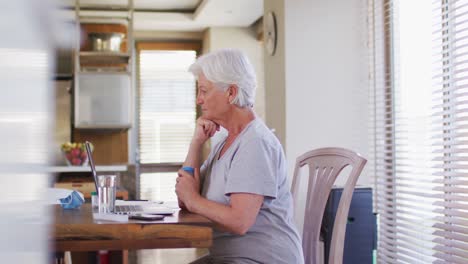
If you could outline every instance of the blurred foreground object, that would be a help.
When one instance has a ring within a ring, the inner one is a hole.
[[[54,130],[54,90],[52,85],[53,59],[54,49],[58,46],[68,46],[71,42],[62,39],[62,22],[57,17],[53,1],[15,0],[17,1],[2,1],[3,5],[0,11],[0,79],[1,84],[0,109],[0,144],[3,148],[0,152],[0,185],[2,189],[0,194],[0,254],[3,263],[51,263],[48,244],[52,216],[45,202],[47,186],[50,182],[50,176],[47,172],[47,166],[51,165],[52,141]]]

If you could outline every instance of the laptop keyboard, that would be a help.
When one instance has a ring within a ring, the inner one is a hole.
[[[138,205],[116,205],[115,208],[115,213],[120,214],[128,214],[138,212],[144,211],[143,210],[142,206]]]

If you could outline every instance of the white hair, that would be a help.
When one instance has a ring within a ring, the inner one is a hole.
[[[237,96],[231,103],[241,107],[248,106],[252,108],[255,100],[256,82],[256,77],[254,69],[244,52],[237,49],[221,49],[202,56],[194,63],[189,67],[189,71],[195,75],[196,77],[202,73],[204,76],[218,88],[226,91],[230,85],[236,84],[238,88]]]

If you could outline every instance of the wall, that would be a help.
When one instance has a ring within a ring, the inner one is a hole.
[[[284,0],[269,0],[264,2],[264,15],[273,10],[276,16],[278,39],[274,56],[269,56],[264,48],[265,84],[265,112],[267,125],[272,129],[274,129],[277,136],[285,149],[287,149],[286,142],[286,102],[285,98],[286,94],[285,67],[285,52],[284,5]]]
[[[206,54],[206,53],[210,52],[211,48],[211,32],[210,28],[209,28],[204,31],[202,42],[203,43],[202,48],[202,54]]]
[[[279,41],[275,56],[265,56],[265,63],[267,114],[267,124],[275,129],[285,148],[289,166],[289,176],[293,174],[293,168],[296,157],[309,150],[327,146],[337,146],[351,149],[360,153],[366,158],[368,151],[368,97],[366,39],[366,2],[357,0],[318,0],[312,1],[300,0],[295,1],[271,0],[265,2],[265,14],[272,9],[277,15]],[[365,171],[359,179],[359,184],[369,184],[370,180]],[[341,179],[337,184],[342,184]]]
[[[203,52],[205,53],[223,48],[237,48],[242,50],[246,53],[254,67],[257,75],[257,85],[256,101],[254,108],[260,118],[265,119],[265,94],[263,54],[263,43],[257,40],[257,34],[254,27],[245,28],[235,27],[214,27],[208,29],[205,33],[203,45]]]

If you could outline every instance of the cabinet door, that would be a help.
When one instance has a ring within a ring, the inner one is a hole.
[[[130,75],[127,73],[80,73],[76,80],[75,93],[75,128],[129,128],[131,123],[130,116],[131,90]]]

